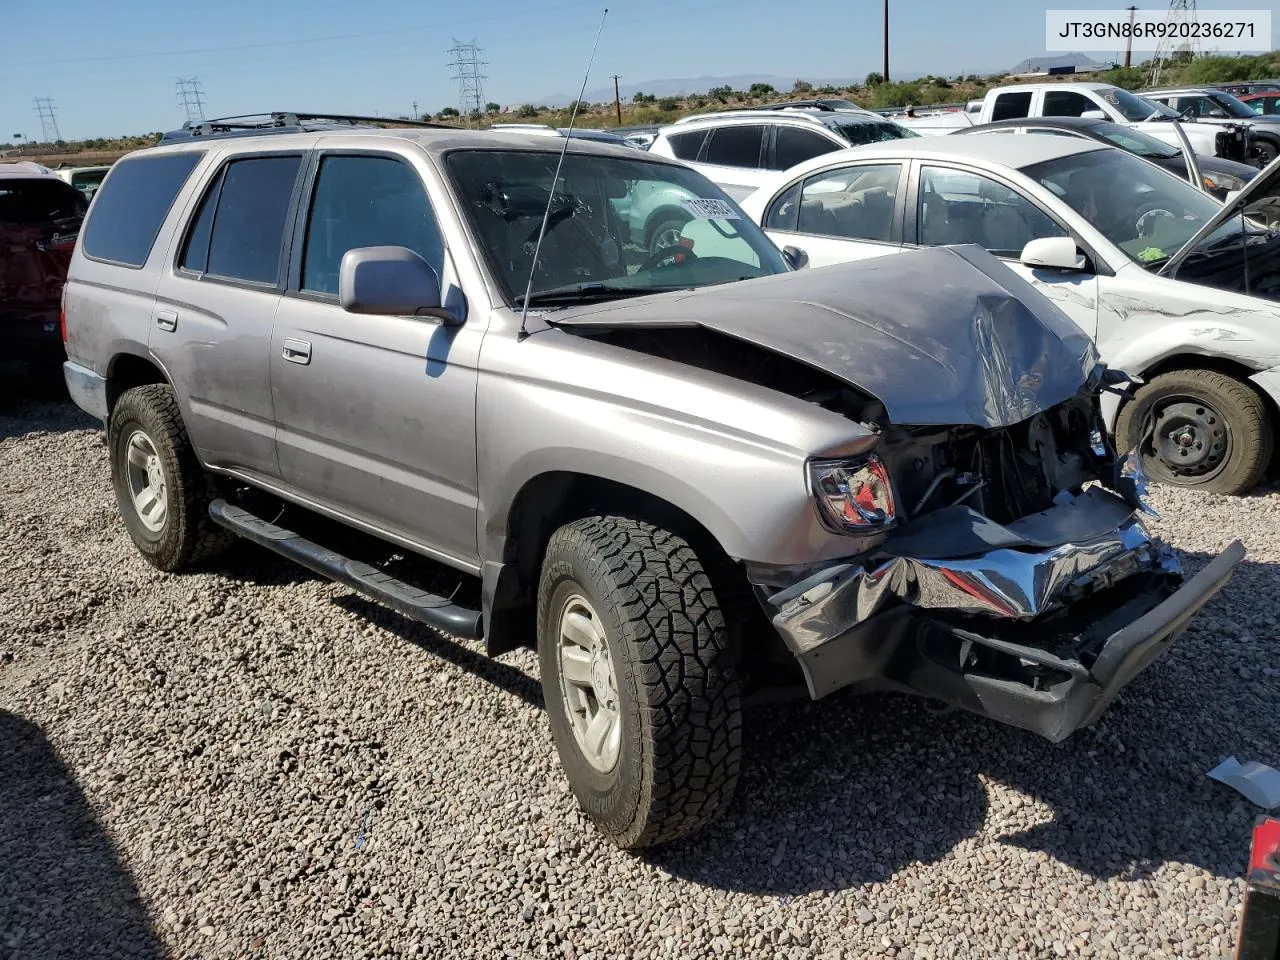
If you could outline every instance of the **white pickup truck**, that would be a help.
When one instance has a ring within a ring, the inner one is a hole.
[[[970,103],[964,111],[913,118],[893,118],[921,135],[949,133],[971,126],[1015,118],[1053,116],[1091,116],[1134,127],[1178,148],[1182,145],[1170,121],[1180,118],[1177,112],[1161,104],[1154,103],[1114,85],[1082,82],[1078,83],[1036,83],[1005,86],[990,90],[980,104]],[[1199,124],[1185,121],[1181,124],[1196,154],[1246,162],[1249,155],[1249,134],[1244,125]]]

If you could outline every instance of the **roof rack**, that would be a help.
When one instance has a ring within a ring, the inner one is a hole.
[[[163,135],[161,142],[203,136],[293,131],[301,131],[368,124],[403,127],[455,129],[445,124],[423,121],[341,114],[291,111],[275,111],[267,113],[240,115],[206,120],[186,121],[180,129]]]

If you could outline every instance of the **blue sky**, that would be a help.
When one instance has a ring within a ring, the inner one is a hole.
[[[485,51],[486,99],[513,105],[557,93],[576,94],[604,3],[558,0],[533,5],[512,0],[478,0],[467,6],[385,0],[230,0],[183,7],[170,0],[61,0],[57,3],[12,3],[0,18],[0,143],[16,132],[39,138],[32,98],[53,97],[61,133],[66,140],[173,128],[184,119],[174,90],[177,77],[199,77],[213,116],[286,108],[386,114],[407,113],[416,99],[421,111],[436,111],[458,99],[446,52],[454,39],[478,41]],[[651,79],[749,74],[819,78],[860,77],[881,66],[880,0],[808,0],[795,6],[771,0],[613,0],[589,88],[601,88],[615,72],[633,83]],[[891,69],[906,72],[991,72],[1044,53],[1045,5],[1018,0],[892,0]],[[1270,8],[1280,28],[1280,2],[1201,0],[1200,8]],[[1114,4],[1052,0],[1055,8],[1101,8]],[[1138,3],[1142,9],[1161,9],[1165,3]]]

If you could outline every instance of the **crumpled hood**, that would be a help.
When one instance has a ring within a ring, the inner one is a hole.
[[[1092,342],[1063,312],[1005,265],[979,247],[967,245],[922,250],[677,293],[572,309],[547,317],[555,325],[589,329],[701,326],[776,352],[830,374],[881,400],[892,422],[903,425],[946,425],[1009,426],[1075,395],[1098,361]]]

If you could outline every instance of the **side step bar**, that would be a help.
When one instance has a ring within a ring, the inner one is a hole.
[[[416,588],[365,563],[354,560],[307,539],[294,532],[275,525],[219,498],[210,504],[209,513],[215,522],[242,537],[279,554],[319,574],[342,584],[410,618],[449,634],[470,639],[481,639],[481,612],[454,604],[447,599]]]

